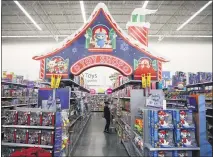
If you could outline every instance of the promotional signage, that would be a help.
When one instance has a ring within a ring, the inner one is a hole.
[[[112,67],[117,67],[118,70],[123,72],[125,76],[126,75],[130,75],[132,73],[132,69],[130,65],[124,61],[116,57],[108,55],[93,55],[82,59],[77,62],[71,67],[71,71],[74,75],[78,75],[83,71],[91,67],[98,65],[104,65]]]
[[[60,43],[58,47],[49,51],[45,54],[38,56],[34,56],[33,59],[40,61],[40,77],[46,78],[50,78],[54,74],[60,74],[64,78],[68,78],[70,74],[77,75],[92,67],[99,66],[105,66],[110,67],[118,71],[125,76],[133,76],[133,79],[141,79],[141,75],[144,74],[146,77],[149,72],[151,75],[151,80],[157,80],[162,79],[162,62],[167,62],[168,60],[158,55],[152,54],[152,50],[148,49],[147,45],[148,41],[144,42],[137,38],[136,39],[137,34],[142,34],[147,36],[148,29],[147,25],[142,26],[145,23],[149,23],[146,21],[138,21],[142,27],[134,27],[132,24],[126,35],[123,32],[115,22],[112,17],[108,12],[107,6],[103,3],[99,3],[96,7],[91,16],[89,21],[84,25],[80,31],[78,31],[65,39],[64,41]],[[145,11],[141,8],[137,9],[142,10],[137,13],[139,15]],[[151,14],[150,10],[146,9],[147,14]],[[135,34],[134,31],[136,28],[139,32]],[[143,32],[145,28],[146,32]]]

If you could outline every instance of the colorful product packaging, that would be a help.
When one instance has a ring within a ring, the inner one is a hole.
[[[173,129],[155,129],[153,130],[154,132],[154,138],[152,142],[153,147],[158,148],[171,148],[175,146],[174,144],[173,135]]]
[[[54,126],[55,119],[54,116],[55,118],[54,114],[55,113],[49,112],[43,112],[42,115],[42,125],[45,126]]]
[[[13,128],[4,128],[4,136],[3,141],[5,142],[9,142],[14,143],[15,141],[15,137],[14,139],[15,133],[15,129]]]
[[[157,129],[163,129],[170,128],[174,128],[173,121],[173,117],[172,119],[173,113],[173,111],[171,110],[161,110],[157,111],[153,111],[153,120],[154,128]]]
[[[192,157],[192,151],[173,151],[173,156],[176,157]]]
[[[194,128],[189,128],[191,129],[177,129],[175,132],[175,139],[177,147],[188,147],[190,148],[197,147],[197,141],[196,143],[195,133],[196,133]]]
[[[31,144],[39,144],[42,142],[40,141],[41,135],[41,130],[29,130],[29,136],[28,143]]]
[[[180,128],[195,128],[195,124],[193,118],[193,114],[191,110],[178,110],[180,111],[174,111],[173,113],[174,115],[174,119],[175,127],[179,129]]]
[[[27,144],[27,138],[28,140],[27,136],[28,138],[27,133],[28,135],[28,130],[26,129],[15,129],[16,141],[16,143],[22,143]]]
[[[42,112],[31,112],[30,115],[30,125],[33,126],[41,126],[42,124]]]
[[[173,156],[173,152],[171,151],[150,151],[149,153],[149,157],[172,157]]]
[[[29,125],[30,123],[30,112],[20,111],[18,111],[18,125]]]
[[[51,131],[42,130],[41,135],[41,145],[53,145],[54,135],[54,133],[55,132]]]

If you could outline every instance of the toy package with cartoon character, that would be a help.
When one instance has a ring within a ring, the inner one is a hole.
[[[40,144],[40,142],[41,130],[29,130],[29,134],[28,143],[31,144]]]
[[[18,111],[18,125],[29,125],[30,123],[30,112],[20,111]]]
[[[6,117],[2,120],[2,124],[5,125],[16,125],[17,123],[18,115],[17,111],[10,110],[7,110],[3,111],[3,116]]]
[[[54,113],[52,112],[43,112],[42,115],[42,125],[45,126],[54,126],[54,120],[55,122]]]
[[[41,135],[41,145],[53,145],[54,132],[52,131],[50,131],[42,130]]]
[[[192,151],[173,151],[173,157],[192,157]]]
[[[195,128],[195,124],[193,118],[193,114],[191,110],[181,110],[177,111],[174,111],[173,114],[175,126],[177,128]]]
[[[28,130],[26,129],[17,129],[15,130],[16,136],[16,143],[22,143],[26,144],[27,142],[27,136]]]
[[[173,153],[172,151],[150,151],[149,153],[149,157],[172,157]]]
[[[33,126],[41,126],[42,122],[42,112],[31,112],[30,115],[30,125]]]
[[[196,133],[194,128],[189,128],[191,129],[177,129],[175,132],[175,139],[177,147],[197,147],[197,141],[196,143],[195,133]]]
[[[4,134],[3,141],[5,142],[9,142],[14,143],[15,141],[14,134],[15,136],[15,129],[11,128],[4,128]]]
[[[153,134],[154,134],[152,142],[152,146],[156,148],[171,148],[175,146],[174,144],[173,135],[173,129],[153,129]]]
[[[174,128],[173,121],[173,111],[171,110],[161,110],[157,111],[153,111],[153,124],[155,129],[161,129],[170,128]]]

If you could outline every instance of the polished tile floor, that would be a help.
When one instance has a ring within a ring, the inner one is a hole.
[[[75,149],[73,153],[73,156],[128,156],[128,155],[124,147],[120,142],[116,134],[109,134],[103,133],[104,128],[105,124],[105,119],[101,118],[103,113],[99,113],[97,112],[92,114],[91,118],[88,123],[77,144]]]

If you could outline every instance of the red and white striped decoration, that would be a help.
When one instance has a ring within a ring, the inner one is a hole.
[[[162,62],[158,61],[158,81],[161,81],[162,79]]]
[[[40,79],[44,79],[45,69],[45,59],[41,59],[43,60],[40,60],[40,75],[39,73]]]
[[[146,46],[148,46],[148,28],[144,27],[134,26],[129,26],[128,29],[128,34],[136,40],[137,40],[141,43]]]

